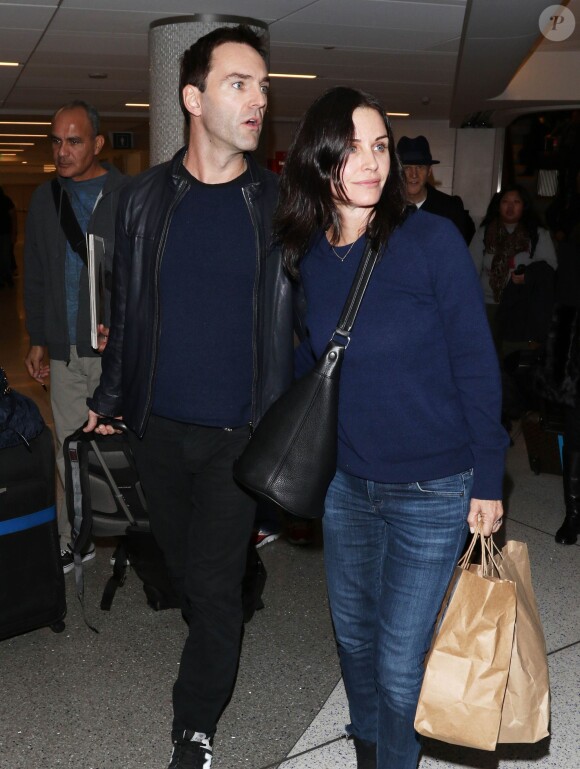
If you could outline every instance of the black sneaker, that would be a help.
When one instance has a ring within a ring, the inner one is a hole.
[[[175,741],[170,762],[168,769],[210,769],[212,762],[212,748],[213,740],[206,737],[205,733],[194,732],[187,730],[183,732],[183,737]]]
[[[70,572],[74,567],[74,557],[72,551],[68,548],[60,551],[61,558],[61,562],[64,574]],[[88,549],[82,555],[82,562],[85,562],[95,558],[95,547],[94,543],[91,543]]]

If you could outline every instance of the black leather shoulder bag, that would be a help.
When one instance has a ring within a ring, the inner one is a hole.
[[[256,496],[276,505],[296,516],[312,519],[323,517],[326,492],[336,471],[339,391],[340,373],[343,358],[358,311],[379,254],[367,244],[334,334],[327,347],[311,372],[298,380],[268,410],[258,425],[246,448],[234,465],[234,478]]]

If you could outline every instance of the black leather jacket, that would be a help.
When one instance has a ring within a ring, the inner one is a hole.
[[[119,205],[114,256],[111,324],[108,344],[104,351],[101,381],[93,396],[87,402],[91,410],[104,416],[123,416],[125,421],[139,436],[143,435],[150,412],[160,330],[159,279],[167,235],[174,210],[191,186],[181,164],[186,148],[182,148],[171,161],[154,167],[131,180],[123,192]],[[271,223],[277,200],[277,176],[258,166],[250,155],[246,157],[252,181],[243,191],[256,235],[256,270],[254,302],[252,422],[256,424],[269,406],[291,384],[293,368],[293,332],[292,285],[283,272],[279,250],[271,248]],[[193,333],[193,329],[184,329],[184,333]]]

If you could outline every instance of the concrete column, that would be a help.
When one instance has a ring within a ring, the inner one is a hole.
[[[185,143],[185,123],[179,104],[179,72],[181,56],[196,40],[219,27],[246,24],[263,37],[266,48],[269,48],[268,25],[264,22],[250,18],[226,15],[197,14],[190,16],[181,16],[157,20],[151,23],[149,32],[150,90],[150,164],[154,165],[169,159]]]

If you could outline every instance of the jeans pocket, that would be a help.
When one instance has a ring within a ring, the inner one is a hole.
[[[465,495],[465,485],[466,477],[472,475],[472,470],[437,479],[417,482],[417,489],[421,492],[427,495],[453,497],[461,497]]]

